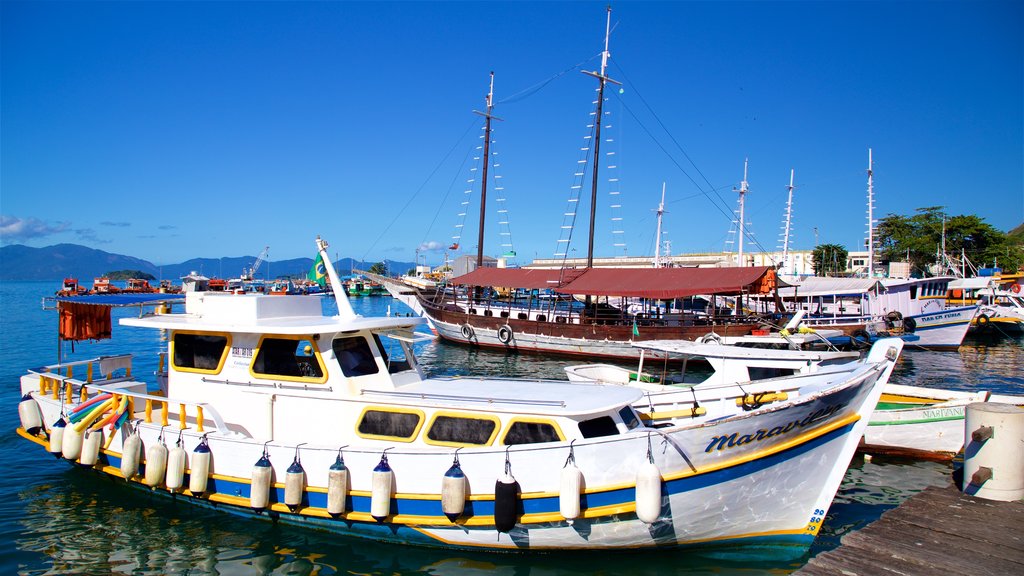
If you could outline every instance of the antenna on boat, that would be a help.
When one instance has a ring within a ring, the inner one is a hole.
[[[328,243],[317,236],[316,241],[319,254],[324,264],[327,274],[328,279],[331,285],[337,305],[340,317],[349,318],[353,318],[356,316],[353,310],[346,294],[341,284],[340,279],[335,269],[327,251]]]
[[[488,170],[490,159],[489,145],[491,140],[491,119],[502,120],[492,115],[493,103],[494,71],[490,75],[490,81],[489,92],[485,99],[486,107],[486,112],[472,111],[485,118],[485,131],[483,153],[483,163],[482,167],[480,209],[477,253],[476,268],[483,267],[484,232]]]
[[[603,121],[603,105],[605,85],[609,82],[619,85],[622,84],[610,78],[606,75],[607,64],[610,57],[609,46],[611,7],[607,6],[606,32],[600,72],[582,71],[583,73],[594,77],[599,80],[596,114],[592,178],[589,237],[588,245],[587,268],[593,267],[594,232],[595,225],[598,182],[598,167],[601,137],[601,128]]]
[[[873,277],[874,273],[874,233],[875,221],[873,215],[874,206],[873,185],[873,173],[872,150],[873,149],[869,148],[869,163],[867,171],[868,178],[867,197],[867,243],[868,257],[867,261],[868,267],[868,277]]]

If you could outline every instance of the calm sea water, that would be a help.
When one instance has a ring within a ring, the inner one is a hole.
[[[807,558],[781,563],[752,558],[741,563],[680,551],[527,555],[445,552],[348,540],[334,535],[231,517],[121,487],[114,482],[77,470],[29,445],[13,432],[17,425],[18,379],[25,369],[56,362],[56,312],[42,310],[41,300],[58,288],[54,282],[0,282],[0,478],[0,574],[222,574],[513,574],[517,576],[556,574],[787,574],[803,565]],[[810,555],[835,547],[843,534],[864,526],[921,489],[949,483],[950,466],[944,464],[875,458],[869,461],[857,457],[852,464]],[[999,392],[1024,394],[1024,350],[1021,339],[995,338],[970,342],[957,353],[906,352],[894,374],[893,382],[965,390],[986,388]],[[420,344],[418,354],[431,375],[470,373],[525,377],[562,378],[566,360],[485,352],[431,342]],[[154,331],[115,326],[115,341],[79,344],[64,353],[74,359],[131,350],[136,356],[135,373],[138,377],[155,371],[157,353],[167,345]],[[390,298],[366,298],[352,301],[358,313],[369,315],[408,311]]]

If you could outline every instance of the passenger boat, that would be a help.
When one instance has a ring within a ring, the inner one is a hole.
[[[568,366],[565,370],[570,381],[624,385],[642,390],[645,396],[634,406],[645,421],[655,423],[675,423],[687,420],[693,413],[703,411],[709,398],[727,394],[738,404],[759,405],[791,398],[803,375],[851,370],[864,361],[871,362],[872,350],[865,359],[857,360],[858,353],[761,348],[719,344],[670,341],[652,341],[635,343],[640,350],[707,361],[713,373],[687,374],[685,362],[681,371],[662,363],[641,364],[635,369],[603,364]],[[963,448],[965,407],[972,402],[996,402],[1024,406],[1024,396],[994,395],[987,391],[965,392],[886,383],[879,402],[871,416],[860,447],[865,452],[943,461],[951,459]],[[877,340],[872,351],[885,341],[891,347],[897,339]]]
[[[365,317],[354,314],[330,262],[325,241],[317,241],[340,312],[327,317],[316,297],[186,293],[185,312],[122,318],[119,325],[167,331],[169,344],[155,383],[136,380],[129,355],[59,363],[28,371],[21,379],[20,437],[91,472],[122,481],[106,485],[112,496],[128,486],[227,513],[317,528],[355,537],[436,547],[511,551],[756,545],[786,554],[803,554],[818,532],[899,351],[898,341],[849,372],[803,375],[793,398],[739,411],[731,398],[706,402],[706,413],[667,427],[649,428],[632,409],[643,393],[628,387],[546,381],[424,377],[413,351],[421,318]]]
[[[780,287],[778,294],[789,312],[806,311],[805,324],[814,328],[837,329],[849,336],[872,337],[896,336],[902,338],[910,347],[933,350],[954,350],[960,346],[978,310],[978,305],[948,307],[946,303],[948,285],[953,278],[941,277],[916,279],[832,278],[811,277],[801,280],[793,286]],[[774,307],[774,301],[762,301],[765,307]]]
[[[971,323],[971,331],[983,333],[1018,334],[1024,330],[1024,298],[1020,296],[1021,286],[1013,281],[1001,282],[1001,278],[988,276],[980,276],[968,278],[959,278],[950,282],[948,287],[947,302],[948,306],[980,305],[979,311]]]

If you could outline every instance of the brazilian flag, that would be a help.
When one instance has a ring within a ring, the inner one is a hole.
[[[321,287],[326,287],[327,281],[326,267],[321,254],[318,254],[313,265],[307,275],[307,279],[316,283]]]

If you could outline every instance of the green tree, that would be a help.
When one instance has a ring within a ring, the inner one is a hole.
[[[386,266],[384,262],[377,262],[371,266],[369,272],[379,275],[387,275],[387,270]]]
[[[816,247],[812,253],[812,262],[816,276],[836,276],[841,274],[846,271],[847,266],[848,252],[843,246],[836,244],[823,244]]]
[[[918,208],[912,217],[890,214],[880,221],[877,229],[880,257],[885,261],[909,261],[914,272],[922,274],[930,271],[930,266],[936,263],[943,245],[943,229],[945,229],[945,252],[955,261],[962,254],[976,266],[991,266],[998,265],[1006,269],[1014,270],[1024,264],[1024,249],[1010,240],[1009,236],[994,228],[975,215],[947,216],[941,207]]]

